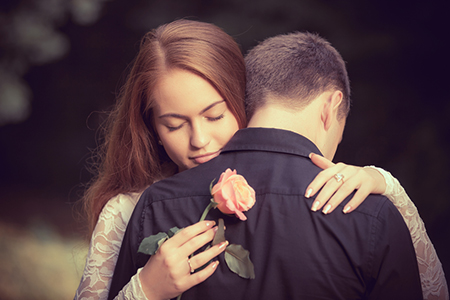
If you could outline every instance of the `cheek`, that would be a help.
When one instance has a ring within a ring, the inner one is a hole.
[[[224,125],[221,131],[221,136],[223,143],[227,143],[239,129],[239,127],[236,119],[233,117],[234,118],[230,118],[225,126]]]
[[[167,153],[169,154],[169,151],[172,155],[181,156],[182,156],[185,149],[184,145],[186,144],[183,135],[179,135],[173,134],[175,135],[169,135],[164,139],[162,139],[164,147],[165,148]]]
[[[176,133],[168,133],[165,129],[158,126],[156,127],[159,137],[168,156],[169,156],[176,164],[179,159],[176,158],[182,156],[182,153],[183,137]]]

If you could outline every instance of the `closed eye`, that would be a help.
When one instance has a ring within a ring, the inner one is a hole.
[[[212,121],[211,122],[217,121],[223,118],[224,118],[224,114],[222,114],[216,117],[207,117],[208,121]]]
[[[175,127],[171,126],[165,126],[168,128],[169,132],[172,132],[177,130],[181,128],[182,128],[184,123],[183,123],[180,125]]]

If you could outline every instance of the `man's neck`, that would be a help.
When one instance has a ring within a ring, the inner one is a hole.
[[[319,125],[316,120],[319,118],[313,116],[314,112],[307,107],[299,111],[290,110],[278,105],[271,105],[269,104],[257,110],[250,120],[248,126],[249,127],[273,128],[291,131],[304,136],[314,142],[316,138],[317,132]]]
[[[257,127],[281,129],[291,131],[301,135],[307,138],[315,144],[325,157],[331,160],[335,153],[338,144],[342,136],[344,122],[338,120],[337,115],[342,92],[337,91],[324,92],[305,107],[301,109],[294,110],[279,104],[276,99],[271,99],[265,103],[263,107],[258,108],[250,120],[248,127]]]

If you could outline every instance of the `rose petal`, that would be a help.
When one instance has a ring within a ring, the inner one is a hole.
[[[237,210],[235,204],[231,201],[226,201],[225,204],[228,210],[232,212],[230,213],[235,213]]]
[[[228,168],[225,172],[222,173],[216,185],[214,185],[211,191],[211,193],[214,197],[214,195],[217,191],[221,189],[221,188],[225,183],[228,179],[229,177],[237,174],[237,172],[236,170],[232,171]]]
[[[234,184],[235,195],[236,199],[236,203],[238,203],[240,210],[248,211],[254,204],[255,202],[255,193],[253,189],[248,185],[243,177],[242,176],[242,180],[236,180]]]
[[[227,202],[230,201],[235,205],[237,204],[235,194],[235,192],[232,184],[224,184],[222,187],[221,192],[222,196]]]
[[[241,211],[237,210],[236,209],[235,213],[238,218],[243,221],[247,220],[247,218]]]

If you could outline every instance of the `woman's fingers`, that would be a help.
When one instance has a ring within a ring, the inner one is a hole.
[[[213,239],[217,227],[211,227],[214,222],[210,220],[211,224],[201,224],[206,222],[200,222],[191,226],[187,227],[162,244],[156,254],[151,257],[144,268],[141,273],[141,281],[143,284],[146,295],[158,295],[159,298],[172,298],[201,282],[213,274],[217,266],[218,262],[213,262],[203,269],[192,274],[192,271],[201,267],[225,250],[228,242],[224,242],[214,246],[203,252],[191,257],[190,255]],[[185,242],[180,245],[183,240]]]
[[[228,240],[218,244],[198,254],[189,259],[191,268],[195,270],[203,266],[209,262],[216,257],[225,250],[228,244]]]
[[[340,173],[342,172],[343,166],[339,164],[324,170],[319,173],[309,185],[306,190],[305,196],[308,198],[313,196],[332,179],[334,179],[335,174]]]
[[[370,190],[369,190],[361,188],[359,189],[358,189],[353,197],[345,206],[343,210],[344,213],[349,213],[351,212],[359,206],[367,197],[370,193]]]
[[[309,155],[312,162],[317,166],[322,169],[326,169],[331,167],[335,165],[334,163],[322,156],[314,153],[310,153],[310,155]]]
[[[346,197],[354,191],[354,186],[350,183],[344,182],[346,183],[339,183],[339,186],[336,187],[336,184],[333,184],[333,188],[326,194],[322,196],[322,190],[319,194],[315,200],[322,203],[323,207],[322,212],[325,214],[331,213]]]
[[[194,286],[195,286],[204,281],[208,278],[214,273],[217,268],[219,261],[216,261],[212,262],[202,270],[189,275],[186,277],[183,283],[182,290],[185,291],[189,289]]]
[[[384,179],[381,174],[379,176],[377,170],[367,170],[363,168],[338,163],[336,166],[323,171],[316,178],[318,183],[325,181],[328,177],[328,181],[323,186],[316,198],[311,209],[315,212],[323,207],[322,212],[326,214],[330,213],[356,189],[356,193],[348,203],[347,203],[343,209],[343,213],[349,213],[358,207],[370,193],[382,193],[384,190]],[[337,171],[340,176],[333,175],[329,170]],[[342,168],[337,168],[338,166],[342,166]],[[323,175],[323,179],[319,177]]]
[[[327,182],[337,174],[341,172],[341,170],[348,166],[342,163],[335,164],[329,160],[317,154],[311,153],[310,156],[312,162],[317,166],[323,169],[314,179],[309,185],[306,190],[305,195],[308,198],[315,195]]]
[[[194,237],[203,233],[211,229],[216,223],[215,221],[211,221],[207,220],[209,221],[202,221],[182,229],[174,236],[168,240],[163,244],[170,244],[171,247],[179,247],[181,246]]]
[[[326,214],[330,213],[349,195],[356,189],[359,189],[363,183],[366,188],[363,191],[367,190],[367,186],[370,186],[370,180],[365,172],[361,172],[362,168],[348,165],[342,163],[334,164],[326,159],[317,155],[312,155],[312,160],[318,165],[323,167],[327,165],[332,166],[320,172],[307,188],[306,196],[313,196],[320,190],[310,210],[316,211],[322,209],[322,212]],[[364,200],[360,200],[362,193],[361,191],[355,200],[344,207],[344,211],[347,213],[351,211],[358,206]]]
[[[352,177],[356,171],[355,168],[339,163],[328,169],[321,171],[310,184],[307,189],[305,196],[308,198],[315,195],[320,189],[320,192],[317,196],[313,204],[312,209],[314,211],[321,209],[324,204],[334,195],[337,190],[341,189],[343,185],[347,182],[347,179]],[[351,190],[347,195],[351,193]]]
[[[207,250],[196,255],[189,259],[189,266],[195,269],[200,268],[209,262],[216,257],[225,250],[228,244],[228,240],[214,246]],[[205,267],[201,270],[197,271],[186,278],[186,290],[202,282],[212,275],[217,268],[219,261],[214,261],[210,263]]]
[[[212,241],[217,231],[217,227],[213,227],[213,228],[207,231],[192,238],[184,243],[184,244],[180,246],[179,251],[180,255],[184,256],[188,256],[192,254],[199,249]]]
[[[327,201],[322,211],[323,213],[328,214],[330,213],[354,191],[356,190],[355,194],[350,201],[346,204],[342,210],[344,213],[348,213],[352,211],[361,204],[370,192],[369,184],[362,186],[360,184],[360,179],[354,175],[353,176],[349,175],[349,179],[339,186],[329,200],[325,199],[320,201]]]

